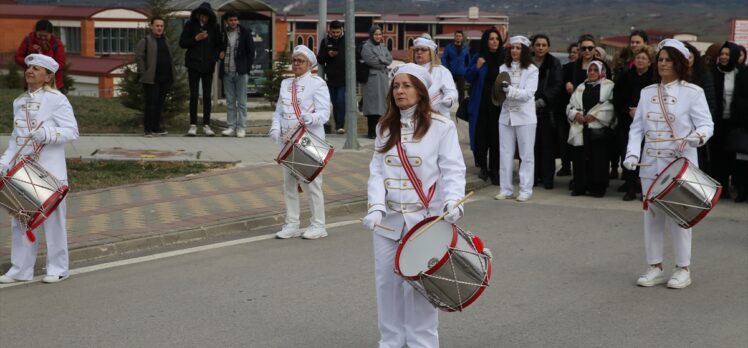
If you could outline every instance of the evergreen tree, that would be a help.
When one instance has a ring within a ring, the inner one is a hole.
[[[280,93],[281,82],[286,78],[289,73],[290,61],[291,53],[287,50],[279,55],[277,60],[272,63],[272,68],[265,71],[266,79],[264,85],[264,96],[271,104],[274,109]]]
[[[64,86],[61,90],[62,93],[66,94],[71,91],[75,90],[74,86],[75,80],[70,74],[69,70],[71,65],[70,63],[66,63],[63,67],[63,82]]]
[[[7,71],[8,71],[7,75],[2,76],[2,84],[4,88],[15,89],[19,89],[23,88],[23,76],[20,67],[16,64],[14,60],[9,60],[6,64]]]
[[[166,26],[164,34],[167,40],[174,65],[176,69],[175,73],[176,79],[167,93],[162,114],[163,121],[166,125],[170,119],[186,110],[189,95],[187,85],[187,73],[183,66],[184,51],[179,45],[179,38],[177,34],[181,21],[172,15],[176,11],[169,6],[169,0],[147,0],[145,6],[149,14],[149,18],[160,17],[164,18]],[[144,99],[143,87],[139,80],[137,69],[134,63],[124,68],[124,75],[120,86],[122,93],[121,101],[124,106],[133,109],[143,111]],[[151,32],[148,28],[146,33]]]

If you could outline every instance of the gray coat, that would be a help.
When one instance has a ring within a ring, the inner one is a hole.
[[[385,44],[374,45],[370,39],[363,46],[361,52],[361,57],[370,67],[369,77],[367,82],[363,87],[362,91],[364,100],[362,110],[363,115],[381,115],[385,114],[387,107],[387,102],[386,97],[389,86],[388,66],[392,63],[392,57]]]
[[[139,77],[139,82],[147,84],[153,84],[155,80],[157,53],[157,43],[154,37],[150,33],[137,43],[134,50],[137,66],[137,70]],[[167,41],[165,40],[166,45],[172,67],[172,81],[176,81],[176,69],[175,69]]]

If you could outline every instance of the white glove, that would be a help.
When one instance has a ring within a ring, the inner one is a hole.
[[[281,143],[280,142],[280,130],[276,129],[271,129],[269,135],[273,141],[277,144]]]
[[[489,259],[493,259],[493,257],[492,253],[490,249],[486,247],[484,247],[483,252]]]
[[[448,213],[445,215],[444,220],[450,223],[456,223],[462,216],[462,212],[458,205],[457,207],[454,202],[448,202],[444,207],[444,211]]]
[[[535,102],[536,109],[546,108],[546,102],[542,99],[537,99]]]
[[[32,131],[30,135],[33,141],[38,144],[44,144],[47,139],[47,132],[46,128],[42,127],[41,127],[37,129],[33,131]]]
[[[696,147],[700,147],[698,146],[703,145],[702,141],[705,139],[700,133],[694,132],[687,137],[686,140],[689,145],[695,148]]]
[[[623,162],[623,166],[627,169],[633,171],[637,169],[637,166],[639,159],[638,157],[632,155],[627,157],[626,158]]]
[[[306,114],[304,115],[302,115],[302,120],[305,125],[310,125],[313,123],[314,119],[312,115]]]
[[[449,108],[454,104],[454,101],[450,98],[443,98],[440,103],[446,107]]]
[[[7,165],[0,163],[0,176],[5,176],[9,170],[10,169]]]
[[[373,211],[363,218],[362,222],[365,227],[371,231],[375,231],[376,225],[380,224],[384,214],[382,211],[376,210],[377,211]]]
[[[509,86],[510,86],[508,82],[507,81],[503,81],[502,84],[502,90],[503,92],[508,93]]]

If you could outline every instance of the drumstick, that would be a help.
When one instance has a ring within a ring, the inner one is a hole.
[[[448,213],[448,211],[445,211],[439,216],[437,218],[421,229],[412,236],[410,238],[411,241],[417,237],[432,226],[433,225],[443,219]],[[458,206],[463,204],[468,198],[474,194],[474,191],[471,191],[455,204],[455,206]]]
[[[395,230],[389,227],[382,225],[378,224],[374,224],[374,226],[391,232],[394,232]],[[363,222],[363,219],[359,219],[359,221]]]
[[[28,144],[32,138],[30,134],[31,132],[30,132],[28,137],[13,157],[10,163],[14,163],[20,155],[22,151]],[[42,120],[32,132],[40,128],[44,122]]]

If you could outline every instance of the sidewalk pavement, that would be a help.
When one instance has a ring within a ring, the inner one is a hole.
[[[236,234],[263,226],[283,224],[285,209],[282,192],[281,167],[273,161],[280,148],[266,137],[189,137],[171,134],[169,136],[148,138],[129,135],[84,136],[66,146],[66,157],[88,160],[178,160],[238,163],[234,168],[212,171],[184,177],[89,191],[77,192],[73,186],[67,200],[67,227],[71,263],[109,256],[113,256],[226,234]],[[372,155],[372,140],[360,137],[361,150],[344,150],[345,135],[331,135],[327,137],[335,148],[335,154],[322,174],[327,216],[333,216],[366,211],[368,165]],[[0,214],[0,273],[9,267],[10,243],[10,226],[8,214]],[[477,176],[471,153],[464,150],[468,171],[469,190],[486,186]],[[45,244],[42,232],[38,230],[40,254],[37,270],[45,265]],[[307,218],[308,200],[302,192],[302,220]],[[0,136],[0,144],[6,144],[8,136]],[[469,149],[465,137],[461,137],[464,149]]]

